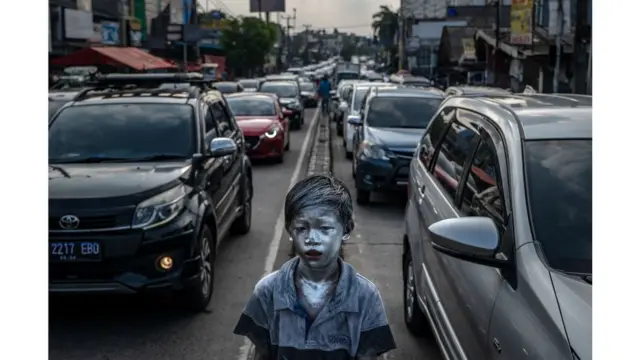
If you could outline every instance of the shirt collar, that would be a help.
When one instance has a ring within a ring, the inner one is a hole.
[[[357,292],[355,288],[356,276],[356,271],[351,265],[338,258],[341,269],[341,273],[333,296],[330,301],[326,304],[333,313],[344,312],[359,312]],[[274,306],[275,310],[289,309],[294,312],[297,301],[297,294],[294,279],[294,272],[299,262],[299,257],[295,257],[284,263],[277,274],[274,298]]]

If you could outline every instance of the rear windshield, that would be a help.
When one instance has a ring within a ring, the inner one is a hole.
[[[313,83],[305,82],[300,85],[301,91],[304,91],[311,92],[315,90],[315,86]]]
[[[241,80],[240,79],[239,84],[244,88],[256,89],[258,86],[258,81],[256,80],[250,79],[244,79],[246,80]]]
[[[377,97],[371,100],[368,114],[366,118],[367,126],[374,127],[399,128],[425,128],[439,107],[443,99],[433,98],[403,97],[397,97]]]
[[[278,97],[285,98],[291,98],[299,96],[297,92],[297,87],[293,84],[286,83],[264,82],[260,88],[260,92],[276,94]]]
[[[342,80],[356,80],[360,78],[359,74],[355,72],[345,72],[341,73],[338,73],[337,76],[337,82],[340,82]]]
[[[238,97],[228,98],[227,102],[232,112],[236,116],[276,116],[274,100],[268,98],[264,97]]]
[[[561,271],[588,274],[592,274],[592,140],[539,140],[524,142],[525,158],[526,182],[534,240],[539,243],[549,265],[553,268]]]
[[[233,83],[214,83],[214,87],[222,93],[233,93],[238,92],[238,88],[237,84]]]

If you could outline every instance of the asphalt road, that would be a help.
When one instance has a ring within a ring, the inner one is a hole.
[[[265,262],[274,234],[278,217],[283,206],[284,198],[298,163],[302,164],[301,174],[306,174],[305,161],[298,162],[307,131],[310,127],[315,110],[307,110],[303,129],[291,133],[290,151],[286,154],[284,164],[254,163],[254,181],[253,220],[251,232],[247,235],[229,239],[220,245],[215,266],[215,289],[209,312],[196,315],[187,314],[174,308],[168,298],[148,297],[102,297],[52,298],[49,307],[50,330],[49,336],[50,360],[234,360],[240,358],[241,351],[246,351],[244,339],[231,333],[257,281],[262,277],[265,271]]]
[[[333,173],[348,186],[354,201],[354,217],[355,227],[350,239],[345,245],[344,256],[345,260],[354,265],[357,270],[376,285],[381,293],[390,325],[398,348],[387,354],[385,359],[410,360],[443,360],[433,336],[418,338],[409,333],[404,323],[403,303],[402,252],[402,237],[406,196],[395,194],[373,194],[371,205],[359,206],[355,201],[355,186],[351,168],[351,161],[346,159],[341,137],[337,137],[333,127]]]

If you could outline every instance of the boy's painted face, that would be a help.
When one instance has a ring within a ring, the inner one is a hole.
[[[290,225],[290,233],[296,253],[308,268],[320,269],[326,267],[333,262],[337,260],[342,242],[346,238],[344,227],[333,209],[326,207],[316,207],[302,210],[293,220]]]

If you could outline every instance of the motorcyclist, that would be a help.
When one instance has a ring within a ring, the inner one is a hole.
[[[317,94],[321,102],[323,113],[328,113],[329,106],[329,102],[331,97],[331,84],[328,78],[328,75],[325,74],[319,84],[317,90]]]

